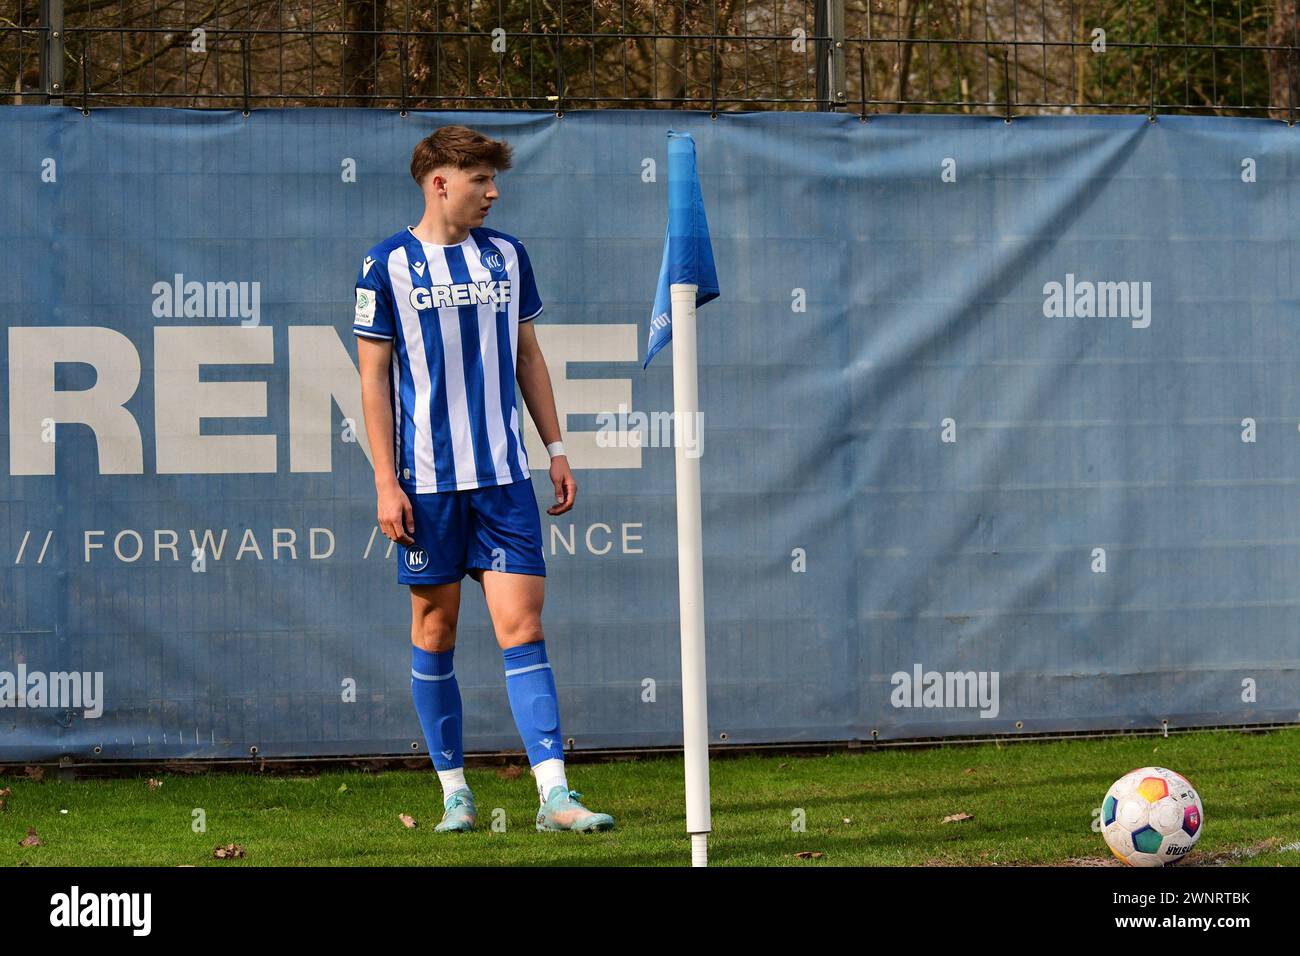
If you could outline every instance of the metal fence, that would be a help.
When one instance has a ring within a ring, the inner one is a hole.
[[[393,109],[686,108],[712,111],[770,109],[989,113],[1119,111],[1218,113],[1294,121],[1300,83],[1300,0],[1181,1],[967,0],[584,0],[453,0],[433,3],[404,0],[4,0],[0,4],[0,81],[13,103],[61,103],[78,106],[143,105],[247,109],[270,106],[360,106]]]

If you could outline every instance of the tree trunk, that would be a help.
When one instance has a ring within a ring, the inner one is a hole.
[[[339,106],[366,107],[375,105],[378,63],[384,48],[382,37],[374,35],[349,33],[344,35],[342,66],[342,92],[351,96],[366,94],[366,98],[340,99]],[[386,0],[345,0],[345,22],[347,31],[383,30],[386,18]]]
[[[1271,104],[1277,107],[1273,112],[1273,117],[1288,122],[1294,120],[1300,112],[1300,56],[1294,46],[1297,42],[1297,31],[1300,26],[1300,7],[1295,0],[1275,0],[1274,14],[1269,28],[1267,42],[1268,46],[1291,46],[1291,50],[1270,50],[1266,56],[1270,78]]]
[[[666,99],[668,106],[677,105],[671,101],[680,99],[685,96],[686,79],[684,67],[684,42],[673,37],[654,40],[655,57],[654,86],[653,96],[657,99]],[[678,34],[682,32],[682,7],[672,3],[669,7],[668,22],[657,25],[657,33]]]
[[[898,78],[895,111],[901,113],[903,109],[903,104],[907,98],[909,76],[913,45],[911,41],[915,27],[915,22],[919,8],[918,0],[907,0],[904,15],[903,42],[898,65]]]

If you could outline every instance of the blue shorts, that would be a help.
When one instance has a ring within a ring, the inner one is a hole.
[[[502,485],[467,490],[408,495],[414,511],[415,545],[409,549],[398,545],[398,582],[407,585],[428,585],[460,581],[471,568],[545,576],[540,517],[530,478]]]

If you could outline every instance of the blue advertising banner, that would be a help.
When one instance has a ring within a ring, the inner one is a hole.
[[[426,753],[410,690],[410,602],[391,543],[378,531],[353,337],[354,280],[371,245],[420,219],[423,201],[408,171],[415,142],[442,124],[464,123],[515,146],[488,224],[526,242],[545,313],[536,320],[579,490],[573,511],[553,518],[545,450],[519,402],[548,571],[543,621],[567,747],[581,749],[681,744],[673,442],[701,456],[710,728],[716,743],[799,742],[1295,722],[1300,714],[1300,336],[1300,135],[1283,124],[1251,119],[1121,116],[1023,118],[789,113],[408,113],[344,109],[236,112],[0,106],[0,228],[10,286],[0,300],[0,761]],[[699,313],[700,426],[671,430],[671,361],[645,363],[647,307],[662,254],[668,127],[693,135],[719,285],[727,294]],[[468,751],[520,750],[482,591],[465,580],[456,656]]]

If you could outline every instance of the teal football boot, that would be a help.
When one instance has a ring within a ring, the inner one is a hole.
[[[434,832],[470,832],[476,823],[476,808],[471,790],[463,788],[452,793],[444,803],[444,814],[440,823],[434,828]]]
[[[546,800],[539,809],[536,819],[536,829],[540,831],[551,831],[570,830],[580,832],[591,832],[612,830],[614,826],[614,820],[609,814],[592,812],[578,802],[583,795],[560,785],[552,788]]]

